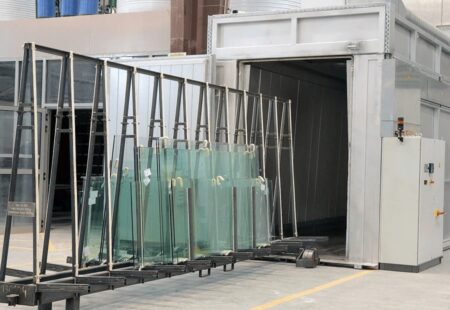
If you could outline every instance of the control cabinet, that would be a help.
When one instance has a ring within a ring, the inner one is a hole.
[[[430,139],[419,137],[404,137],[403,143],[397,138],[384,138],[382,148],[382,174],[381,197],[380,236],[380,269],[414,272],[418,272],[440,263],[443,253],[444,180],[445,170],[445,141]]]

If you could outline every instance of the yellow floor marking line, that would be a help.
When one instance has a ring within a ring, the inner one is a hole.
[[[262,310],[269,309],[273,307],[278,306],[282,304],[287,303],[296,299],[308,296],[318,292],[324,290],[337,286],[350,281],[362,277],[374,271],[371,270],[365,270],[367,271],[362,271],[352,275],[338,279],[316,287],[309,289],[305,290],[279,298],[267,303],[251,308],[251,310]]]

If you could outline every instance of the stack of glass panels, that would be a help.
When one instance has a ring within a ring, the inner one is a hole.
[[[209,147],[190,148],[188,143],[164,140],[156,142],[154,147],[140,147],[136,157],[133,148],[125,147],[125,157],[138,159],[138,174],[139,178],[135,178],[133,164],[129,161],[124,165],[119,189],[118,202],[113,224],[114,242],[113,256],[115,261],[137,260],[138,248],[136,202],[138,198],[142,209],[143,260],[144,265],[167,264],[175,264],[212,255],[226,255],[232,251],[245,250],[267,245],[271,238],[272,216],[270,198],[270,182],[259,176],[258,149],[253,146],[221,144],[216,144]],[[98,193],[103,190],[103,178],[93,180],[91,186],[89,216],[87,232],[83,254],[85,261],[96,259],[100,260],[103,250],[102,243],[104,224],[103,196]],[[111,180],[112,200],[117,186],[117,168],[114,164]]]

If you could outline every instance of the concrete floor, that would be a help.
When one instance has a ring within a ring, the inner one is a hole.
[[[318,309],[450,309],[450,251],[446,251],[442,264],[419,274],[415,274],[381,271],[366,271],[344,268],[320,266],[315,269],[306,269],[296,268],[294,264],[258,261],[239,262],[233,272],[223,273],[221,269],[213,270],[212,275],[206,278],[199,278],[197,274],[190,274],[87,296],[81,299],[82,309],[265,309],[297,309],[301,308]],[[54,230],[51,254],[51,262],[62,263],[69,252],[68,234],[66,228],[60,227]],[[31,246],[31,239],[29,235],[18,234],[13,237],[17,242],[9,266],[19,268],[25,267],[25,260],[30,260]],[[54,309],[64,309],[64,302],[54,304]],[[1,305],[0,309],[8,309],[8,306]],[[14,309],[31,309],[18,306]]]

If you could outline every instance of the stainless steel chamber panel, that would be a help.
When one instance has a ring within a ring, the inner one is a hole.
[[[385,49],[385,35],[386,7],[380,4],[334,9],[307,10],[252,14],[219,15],[212,18],[210,30],[210,52],[216,55],[218,59],[275,58],[284,57],[342,55],[373,53],[383,53]]]
[[[417,10],[412,10],[398,2],[396,6],[390,7],[389,24],[386,29],[386,34],[390,36],[387,45],[389,52],[393,54],[395,58],[405,61],[435,80],[450,81],[450,41],[448,35],[433,26],[437,24],[424,19],[422,17]],[[432,7],[445,5],[442,1],[436,4],[436,1],[414,1],[418,3]]]
[[[140,12],[145,11],[149,11],[165,9],[170,9],[171,4],[169,0],[117,0],[117,12],[119,13]]]
[[[2,0],[0,4],[0,21],[5,20],[28,19],[32,19],[36,17],[36,0]]]

